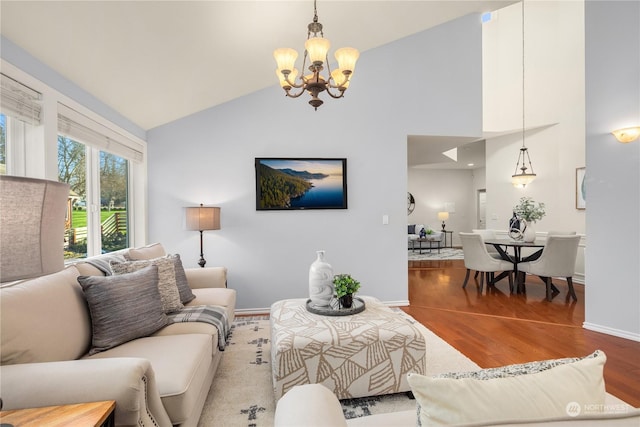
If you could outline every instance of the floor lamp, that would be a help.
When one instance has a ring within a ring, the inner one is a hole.
[[[186,207],[186,225],[188,230],[196,231],[200,231],[200,259],[198,263],[203,269],[206,262],[203,255],[203,231],[208,230],[220,230],[220,207],[205,207],[201,203],[199,207]]]

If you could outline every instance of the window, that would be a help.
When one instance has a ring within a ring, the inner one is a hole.
[[[87,256],[88,229],[87,224],[87,185],[86,146],[63,136],[58,136],[58,171],[59,181],[70,184],[69,205],[67,211],[71,213],[67,218],[65,226],[65,259],[82,258]]]
[[[71,189],[68,200],[65,240],[65,258],[84,258],[132,246],[140,246],[146,242],[146,199],[146,142],[60,92],[8,63],[2,60],[0,103],[0,174],[6,174],[56,180],[69,183]],[[100,110],[100,104],[92,105]]]
[[[125,159],[116,155],[101,151],[100,154],[100,188],[101,210],[101,230],[102,250],[105,252],[111,252],[128,247],[128,217],[127,213],[128,187],[128,161]]]
[[[41,123],[41,110],[42,94],[3,74],[0,75],[0,129],[2,140],[0,144],[0,174],[6,174],[22,176],[27,176],[27,159],[33,152],[27,150],[33,150],[33,141],[36,134],[35,130]]]
[[[70,218],[68,222],[65,241],[65,255],[66,259],[87,257],[92,252],[89,248],[98,248],[101,253],[111,252],[129,247],[129,218],[128,213],[129,161],[123,157],[104,150],[100,150],[98,146],[111,143],[109,139],[90,128],[85,127],[66,116],[61,116],[58,128],[66,134],[58,136],[58,168],[59,180],[70,184]],[[87,144],[77,141],[81,137]]]

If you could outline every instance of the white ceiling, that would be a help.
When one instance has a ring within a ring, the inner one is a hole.
[[[267,0],[251,1],[17,1],[1,0],[0,5],[0,29],[2,35],[145,130],[149,129],[276,84],[275,65],[271,52],[278,47],[291,47],[300,51],[306,38],[306,27],[313,17],[312,0],[271,1]],[[496,10],[516,0],[368,1],[319,0],[318,7],[319,20],[324,26],[324,33],[334,48],[351,45],[362,52],[470,13]]]

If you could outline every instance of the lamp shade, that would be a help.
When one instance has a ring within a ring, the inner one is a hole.
[[[612,133],[620,143],[628,143],[634,141],[640,137],[640,126],[635,127],[631,127],[615,130]]]
[[[202,204],[198,207],[186,207],[186,225],[188,230],[202,231],[205,230],[220,230],[220,207],[204,207]]]
[[[310,59],[312,63],[323,63],[325,60],[328,52],[330,48],[330,42],[328,39],[321,37],[312,37],[307,39],[305,43],[305,48],[307,51]]]
[[[273,54],[277,64],[278,71],[286,70],[290,71],[294,69],[294,65],[297,58],[298,54],[294,49],[288,48],[280,48],[275,50]]]
[[[65,220],[69,195],[69,184],[40,179],[10,176],[0,176],[0,239],[2,243],[0,247],[0,281],[5,282],[42,276],[62,270],[64,266],[64,242]]]
[[[512,183],[514,187],[518,188],[522,188],[527,187],[525,186],[529,184],[536,178],[536,174],[529,174],[523,173],[521,174],[517,174],[512,176]]]
[[[438,212],[438,219],[442,221],[444,221],[448,219],[449,217],[449,212],[444,211],[442,212]]]
[[[280,84],[282,88],[291,88],[291,85],[286,81],[285,76],[279,71],[281,70],[276,70],[276,74],[278,77]],[[295,67],[290,73],[288,77],[289,81],[289,82],[294,83],[298,73],[298,71]]]
[[[350,73],[354,71],[356,62],[359,58],[359,54],[358,50],[350,47],[347,47],[339,49],[335,52],[335,56],[338,62],[340,69],[348,71]]]

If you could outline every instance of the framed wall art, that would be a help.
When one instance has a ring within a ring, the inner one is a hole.
[[[256,182],[256,210],[293,210],[316,209],[347,209],[347,163],[345,158],[255,158]]]
[[[585,166],[580,168],[576,168],[575,198],[576,202],[576,209],[582,210],[586,209],[586,187],[585,174],[586,170]]]

